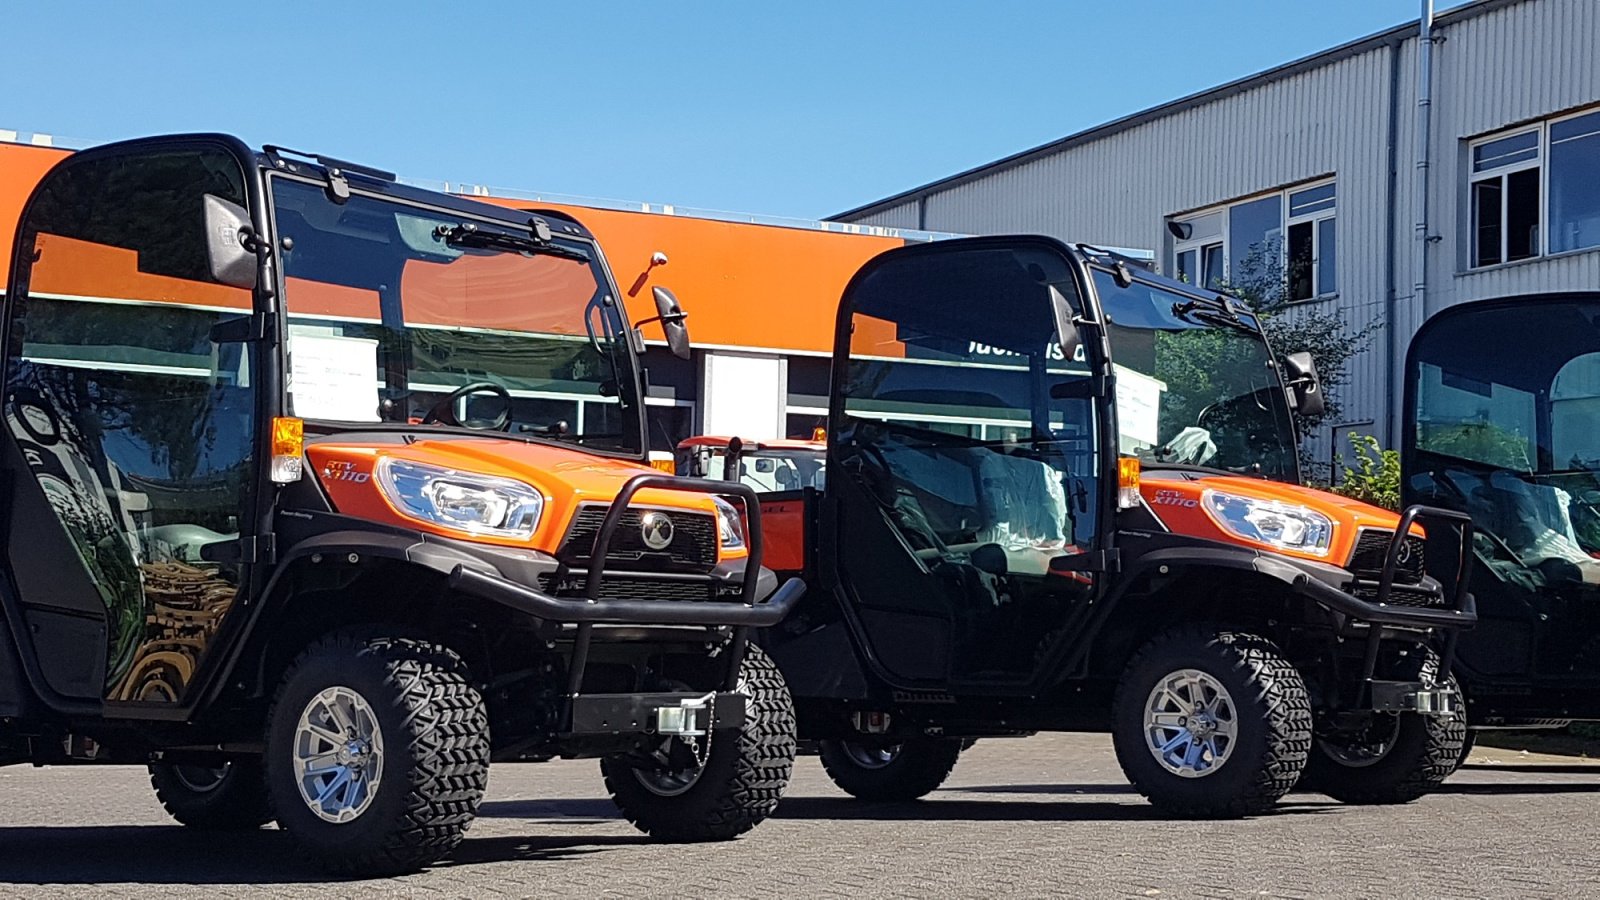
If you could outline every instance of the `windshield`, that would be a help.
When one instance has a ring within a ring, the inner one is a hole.
[[[1296,478],[1295,440],[1285,396],[1266,343],[1249,314],[1231,314],[1218,302],[1202,300],[1137,279],[1123,288],[1109,271],[1094,269],[1095,284],[1106,316],[1115,367],[1120,451],[1151,462],[1201,466],[1286,480]]]
[[[822,450],[790,449],[774,449],[744,450],[739,454],[737,479],[726,470],[727,454],[725,449],[709,450],[703,466],[707,478],[722,480],[736,480],[760,492],[779,492],[808,488],[823,489],[825,485],[825,456]]]
[[[634,455],[641,451],[633,361],[624,341],[624,325],[594,248],[588,242],[554,237],[549,253],[446,240],[466,222],[464,215],[355,194],[342,204],[331,202],[321,185],[275,178],[273,196],[286,282],[292,412],[304,418],[348,422],[423,423],[448,410],[456,421]],[[495,229],[495,223],[476,223],[481,231]],[[442,403],[457,391],[465,395]]]

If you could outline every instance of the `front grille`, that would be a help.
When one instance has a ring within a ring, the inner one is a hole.
[[[673,526],[673,536],[670,544],[662,550],[652,550],[644,544],[641,528],[645,509],[629,508],[621,516],[608,549],[607,569],[706,571],[716,564],[718,534],[714,515],[678,510],[653,510],[668,516]],[[561,550],[561,557],[571,565],[587,564],[593,551],[595,540],[608,509],[605,505],[593,504],[579,507]]]
[[[1364,529],[1360,533],[1348,564],[1347,568],[1361,578],[1379,579],[1385,563],[1392,532],[1384,530]],[[1414,535],[1406,537],[1405,548],[1396,567],[1395,578],[1396,585],[1421,583],[1425,572],[1425,539]]]
[[[619,575],[606,575],[602,577],[599,597],[604,600],[701,601],[717,599],[714,585],[701,581],[631,578]],[[580,596],[585,589],[586,577],[581,574],[569,575],[552,589],[554,574],[540,575],[540,586],[548,593],[558,596]]]

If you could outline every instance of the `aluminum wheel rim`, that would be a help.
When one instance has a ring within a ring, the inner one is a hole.
[[[208,793],[219,788],[230,771],[231,762],[219,767],[211,767],[192,765],[176,765],[172,767],[173,777],[188,791],[198,794]]]
[[[300,716],[293,750],[296,781],[303,800],[311,811],[324,821],[340,824],[355,820],[371,805],[381,782],[383,766],[383,746],[382,735],[375,711],[359,693],[347,687],[335,686],[324,690],[311,699]]]
[[[887,767],[898,757],[902,746],[897,744],[878,746],[868,746],[846,740],[841,745],[846,754],[855,765],[868,770],[875,770]]]
[[[1400,733],[1400,720],[1398,716],[1389,715],[1382,717],[1388,720],[1387,724],[1375,721],[1347,740],[1340,740],[1334,737],[1319,737],[1316,742],[1322,752],[1340,765],[1351,768],[1363,768],[1375,765],[1387,757],[1394,747]]]
[[[1237,711],[1231,696],[1223,685],[1207,673],[1193,669],[1183,669],[1171,673],[1159,681],[1148,697],[1144,713],[1144,730],[1149,751],[1165,770],[1180,777],[1197,778],[1212,774],[1226,763],[1237,738]]]

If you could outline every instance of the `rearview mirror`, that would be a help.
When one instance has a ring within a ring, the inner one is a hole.
[[[687,316],[670,290],[659,286],[653,288],[652,293],[669,349],[678,359],[689,360],[691,355],[689,337],[684,321]]]
[[[238,205],[211,194],[205,194],[203,200],[204,218],[208,264],[211,276],[217,282],[238,288],[254,289],[257,278],[257,256],[249,244],[254,233],[247,211]]]
[[[1317,417],[1322,415],[1326,408],[1324,395],[1312,355],[1308,350],[1287,354],[1283,359],[1283,379],[1289,391],[1295,414],[1305,417]]]

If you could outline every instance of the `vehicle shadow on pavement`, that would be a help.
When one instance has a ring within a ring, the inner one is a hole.
[[[0,882],[24,884],[97,884],[112,883],[189,884],[280,883],[327,880],[325,875],[297,853],[288,835],[275,829],[241,833],[201,833],[178,826],[0,827]]]
[[[774,817],[780,819],[911,821],[993,821],[997,822],[1148,821],[1170,818],[1141,800],[1133,799],[1123,803],[1103,801],[1052,801],[949,799],[940,796],[950,789],[944,789],[924,800],[900,803],[868,803],[849,798],[821,797],[784,797]],[[1332,812],[1339,805],[1334,803],[1285,801],[1266,815],[1313,814]]]
[[[1585,764],[1487,764],[1469,763],[1461,767],[1461,771],[1488,772],[1496,771],[1529,774],[1585,774],[1595,776],[1600,783],[1600,764],[1591,763]]]
[[[538,799],[534,800],[508,800],[486,801],[481,804],[478,813],[479,818],[500,818],[523,819],[540,824],[576,824],[614,821],[620,818],[620,813],[609,799],[570,799],[560,800]]]
[[[1448,781],[1430,790],[1434,794],[1479,795],[1558,794],[1600,793],[1600,782],[1579,783],[1567,782],[1538,782],[1534,781],[1483,783]]]

